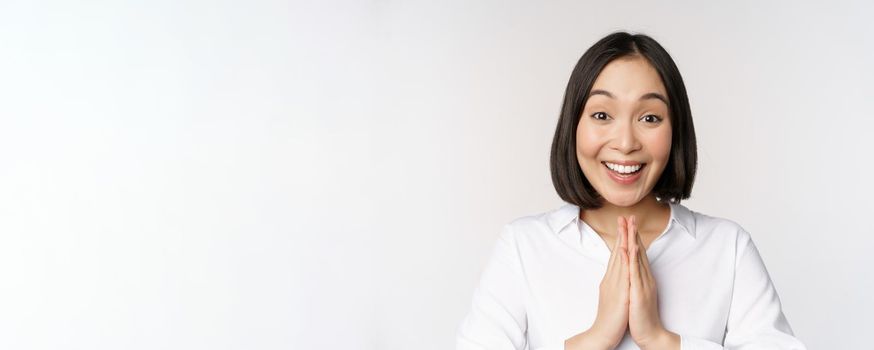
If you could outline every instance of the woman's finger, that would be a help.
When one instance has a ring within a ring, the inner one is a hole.
[[[628,226],[625,222],[625,217],[620,216],[615,219],[619,225],[616,227],[619,227],[619,231],[616,237],[616,241],[619,242],[619,247],[628,251],[628,237],[625,236],[625,232],[628,230]]]
[[[612,248],[611,251],[610,257],[608,263],[608,267],[607,269],[608,273],[613,270],[613,268],[621,258],[621,255],[619,251],[620,244],[620,240],[616,239]]]
[[[632,217],[634,221],[633,224],[635,228],[634,235],[634,239],[639,248],[638,250],[639,254],[639,259],[641,263],[646,260],[646,247],[645,247],[641,237],[638,230],[637,231],[637,226],[636,217]]]
[[[642,239],[638,232],[637,236],[637,240],[640,247],[644,247],[643,249],[640,249],[641,255],[640,254],[641,270],[643,276],[647,276],[651,277],[651,272],[650,265],[648,260],[648,256],[646,253],[646,249],[644,246]]]
[[[632,245],[632,251],[631,255],[632,259],[630,263],[631,269],[631,276],[630,276],[632,285],[638,286],[642,286],[642,280],[640,262],[641,257],[640,252],[640,247],[638,244],[639,240],[637,236],[636,218],[633,214],[629,220],[629,224],[628,233],[630,237],[628,241],[634,242]]]
[[[617,218],[618,228],[617,236],[616,238],[619,243],[619,251],[622,252],[622,261],[623,265],[627,266],[629,262],[628,247],[628,243],[626,235],[627,230],[627,226],[624,217],[620,216]]]
[[[644,274],[649,274],[650,272],[649,266],[648,255],[646,254],[646,250],[645,248],[641,250],[641,265],[643,269]],[[643,247],[644,245],[642,239],[638,233],[638,241],[640,246]]]
[[[641,279],[645,287],[651,287],[655,285],[655,280],[651,272],[651,268],[645,248],[641,237],[638,230],[637,233],[637,239],[639,246],[644,248],[640,249],[640,254],[639,259],[640,263]]]

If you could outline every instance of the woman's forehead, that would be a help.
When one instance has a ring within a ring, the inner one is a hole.
[[[660,76],[654,67],[644,58],[637,56],[630,57],[613,60],[604,67],[596,79],[592,87],[591,91],[599,90],[609,92],[601,96],[623,100],[636,100],[648,93],[656,93],[666,96],[665,88]],[[591,97],[598,94],[590,94]]]

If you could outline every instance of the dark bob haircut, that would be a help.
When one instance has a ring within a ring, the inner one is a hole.
[[[550,165],[553,184],[561,199],[585,209],[601,208],[604,198],[596,191],[583,174],[576,156],[576,132],[581,114],[596,78],[607,64],[616,59],[629,56],[640,56],[647,60],[659,74],[668,96],[669,116],[672,128],[672,141],[669,159],[663,172],[651,192],[662,202],[678,203],[683,199],[689,198],[693,184],[697,165],[697,154],[696,139],[690,107],[685,87],[679,71],[669,54],[658,42],[646,35],[615,32],[599,40],[582,55],[570,76],[551,148]]]

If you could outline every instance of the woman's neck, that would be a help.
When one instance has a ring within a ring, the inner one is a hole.
[[[636,204],[626,207],[617,206],[605,201],[603,207],[596,209],[589,209],[581,210],[580,214],[580,218],[596,231],[600,235],[609,237],[611,240],[617,236],[618,232],[617,217],[622,216],[629,217],[633,214],[636,218],[638,230],[642,237],[660,233],[664,230],[670,217],[671,208],[668,204],[659,202],[654,195],[649,195]]]

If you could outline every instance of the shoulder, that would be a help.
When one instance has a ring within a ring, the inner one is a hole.
[[[520,240],[543,239],[551,237],[565,227],[574,221],[579,212],[579,207],[572,204],[565,203],[549,210],[538,212],[518,217],[504,224],[502,231],[503,238],[514,240]]]
[[[740,223],[734,220],[720,216],[706,214],[683,207],[688,213],[688,215],[694,223],[694,228],[696,237],[708,239],[717,238],[730,239],[738,241],[750,241],[750,234]]]

